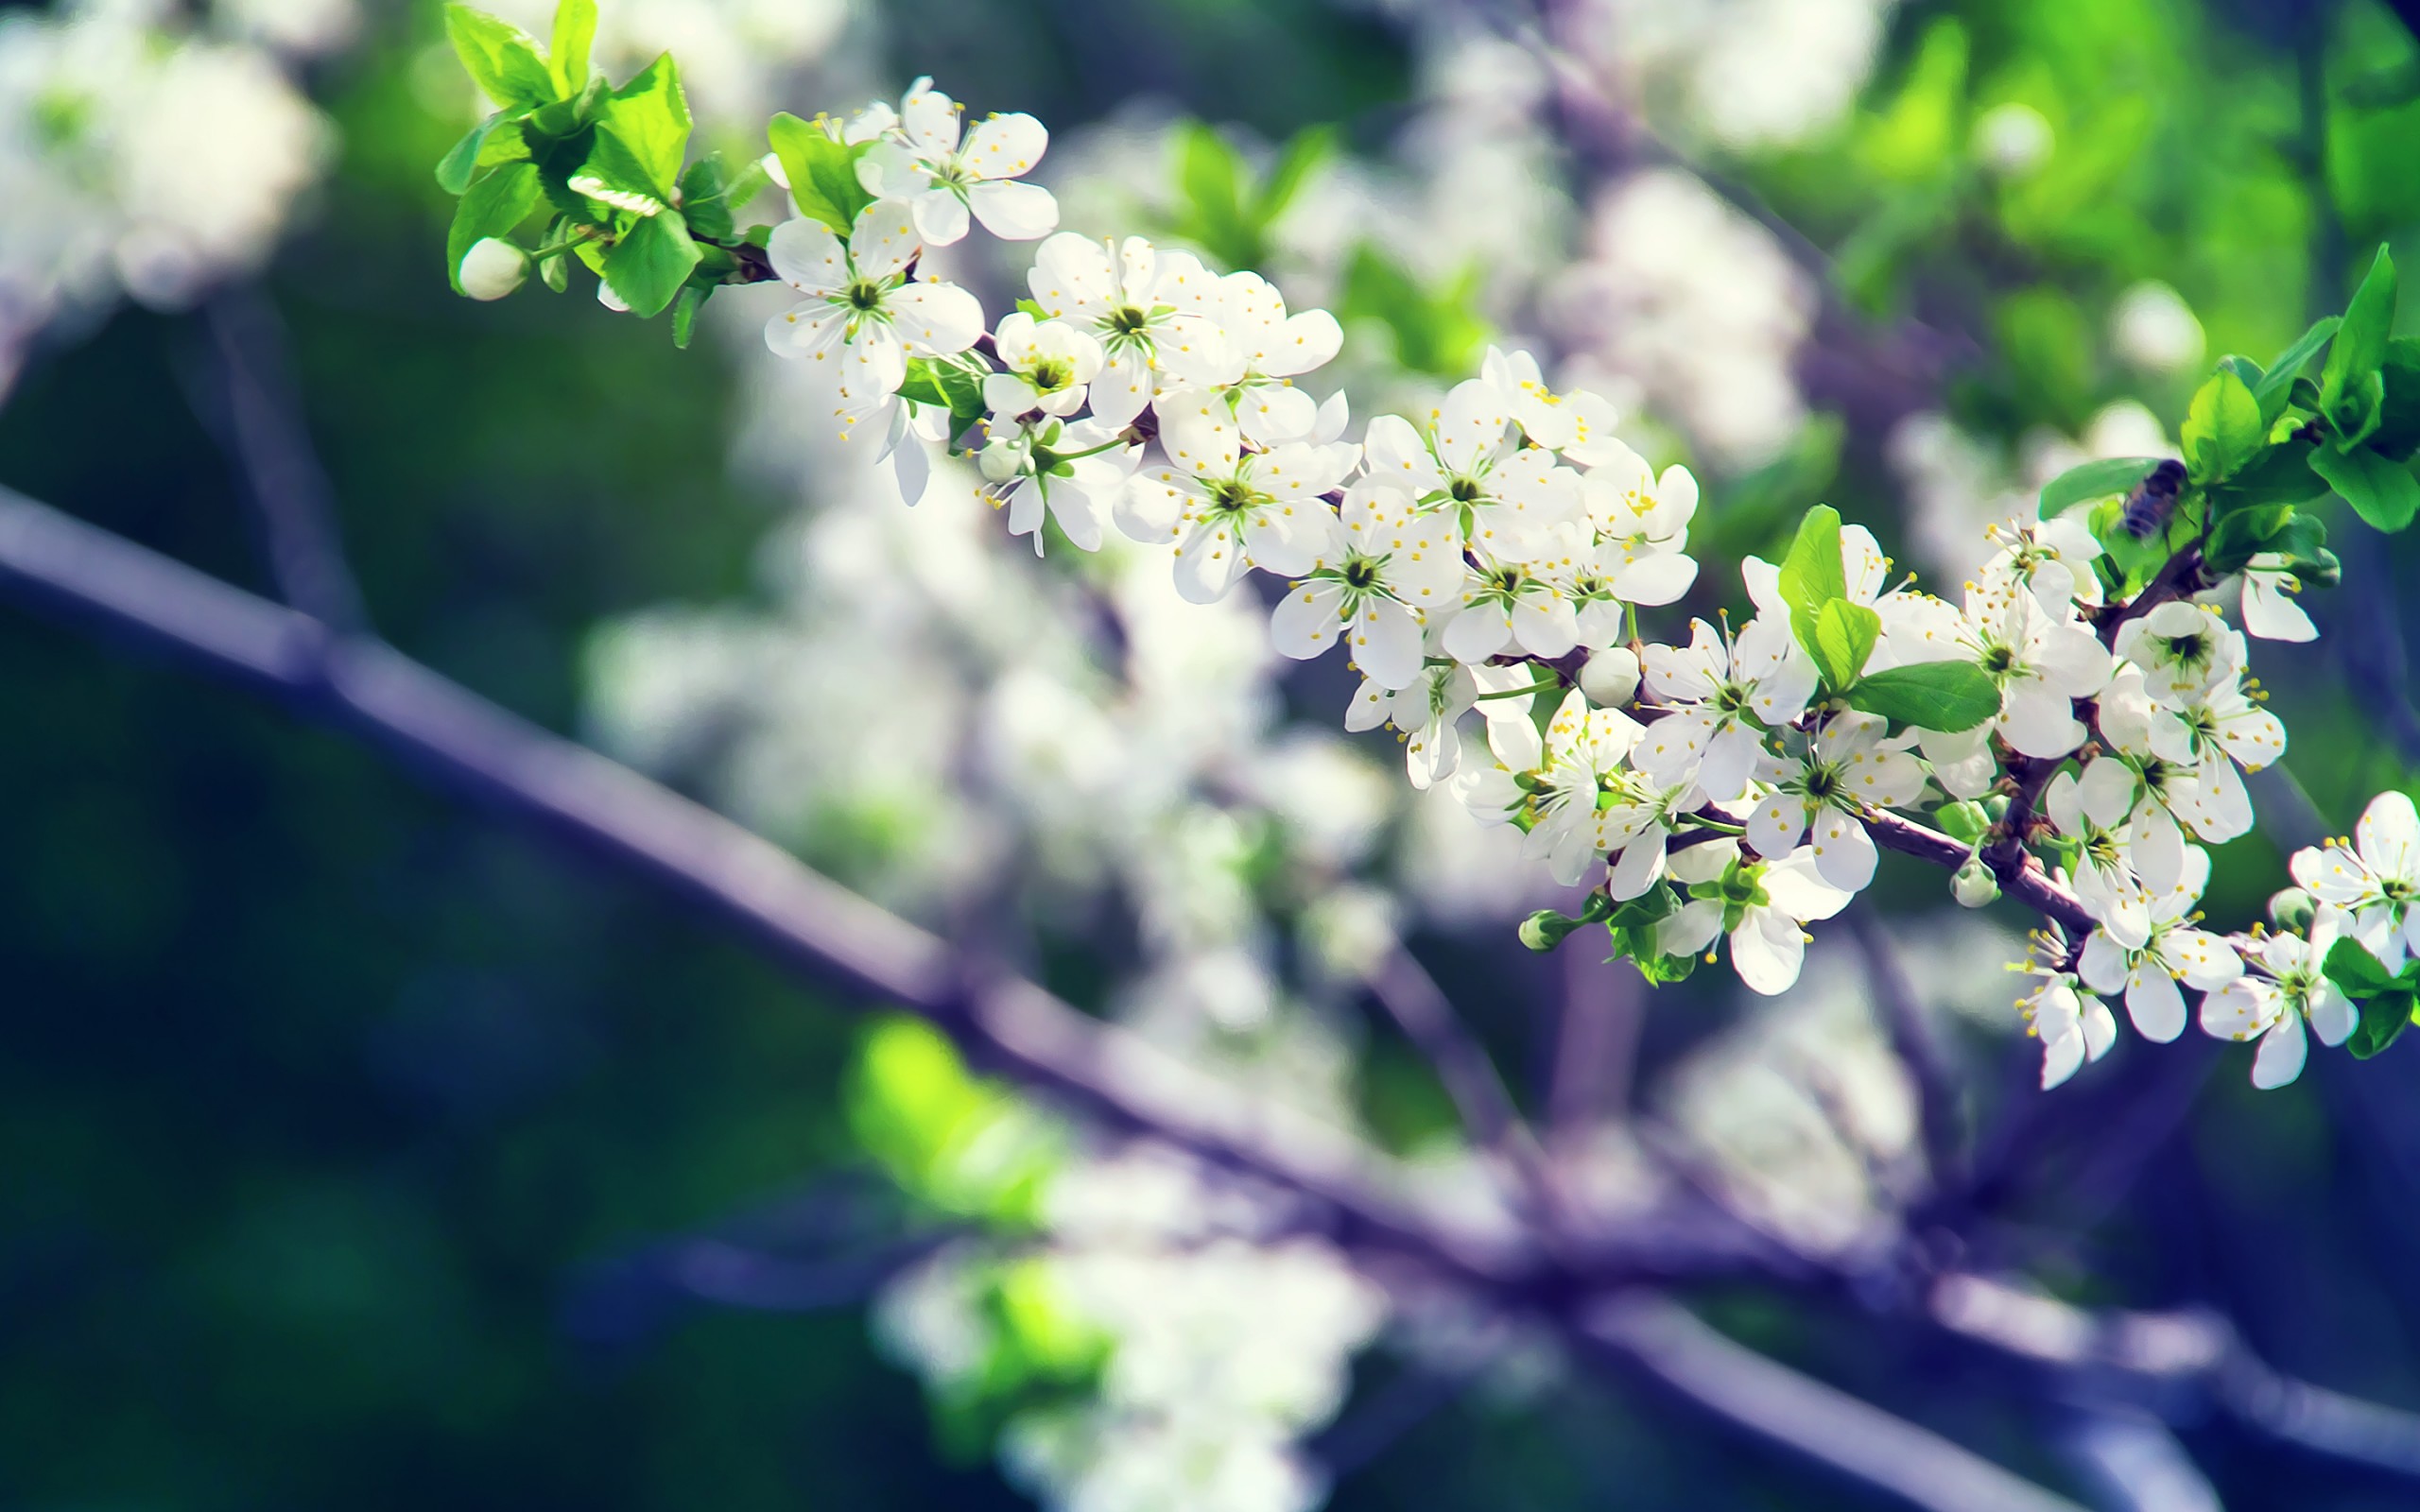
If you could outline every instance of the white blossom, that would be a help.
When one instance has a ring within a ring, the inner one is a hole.
[[[2113,996],[2122,991],[2132,1022],[2144,1038],[2163,1043],[2174,1040],[2186,1027],[2187,1008],[2178,983],[2205,994],[2225,987],[2242,974],[2242,962],[2234,946],[2223,936],[2196,928],[2191,911],[2206,883],[2210,867],[2207,852],[2194,848],[2176,885],[2151,898],[2150,925],[2146,940],[2140,946],[2125,946],[2103,925],[2087,937],[2080,963],[2081,977],[2095,992]]]
[[[1768,996],[1786,991],[1798,978],[1807,937],[1803,923],[1833,917],[1848,904],[1853,895],[1824,881],[1809,850],[1803,849],[1770,864],[1737,860],[1718,883],[1706,885],[1719,889],[1715,896],[1696,897],[1657,926],[1657,948],[1667,954],[1691,954],[1707,948],[1718,936],[1728,934],[1733,967],[1750,989]]]
[[[1408,688],[1422,673],[1424,615],[1451,606],[1462,571],[1460,542],[1444,516],[1416,513],[1409,494],[1382,481],[1364,480],[1348,490],[1339,512],[1322,527],[1318,510],[1307,514],[1313,531],[1324,528],[1328,539],[1316,546],[1314,565],[1277,606],[1271,617],[1272,642],[1283,654],[1302,661],[1316,657],[1340,641],[1348,642],[1355,664],[1383,689]]]
[[[1019,181],[1046,154],[1049,134],[1037,119],[1022,112],[988,116],[961,138],[961,107],[922,77],[911,85],[899,109],[896,129],[858,161],[858,176],[866,190],[879,197],[904,201],[923,240],[934,246],[949,246],[966,236],[970,213],[993,234],[1006,240],[1033,240],[1046,235],[1058,226],[1058,206],[1047,189]]]
[[[967,350],[983,332],[983,316],[974,295],[940,281],[911,281],[907,270],[922,250],[905,205],[879,199],[861,210],[845,245],[824,223],[797,216],[774,229],[767,249],[775,273],[807,299],[768,322],[767,343],[777,354],[835,363],[837,383],[855,395],[869,396],[895,392],[905,380],[908,354],[947,355]]]
[[[1692,777],[1720,803],[1737,797],[1754,772],[1762,746],[1762,727],[1785,724],[1800,715],[1818,685],[1818,671],[1785,625],[1759,619],[1734,642],[1721,637],[1704,620],[1694,620],[1689,646],[1649,645],[1644,660],[1647,687],[1671,709],[1652,722],[1635,758],[1640,766],[1666,783]]]
[[[2204,999],[2200,1023],[2207,1034],[2238,1041],[2261,1039],[2251,1074],[2254,1086],[2266,1090],[2289,1084],[2299,1076],[2307,1057],[2306,1022],[2325,1045],[2340,1045],[2356,1028],[2359,1017],[2350,1000],[2325,976],[2323,969],[2327,951],[2351,922],[2342,911],[2325,904],[2315,911],[2308,936],[2283,933],[2260,935],[2243,945],[2243,960],[2252,970]]]
[[[1235,418],[1220,395],[1196,392],[1162,404],[1160,443],[1168,464],[1139,472],[1127,487],[1119,506],[1120,525],[1138,541],[1175,541],[1175,576],[1181,594],[1198,603],[1220,599],[1252,566],[1288,577],[1308,574],[1331,538],[1335,512],[1322,496],[1337,487],[1353,465],[1350,450],[1293,441],[1264,452],[1245,452]]]
[[[1895,807],[1912,802],[1923,791],[1927,777],[1920,764],[1904,750],[1910,737],[1890,737],[1887,720],[1847,710],[1832,715],[1808,738],[1806,753],[1795,759],[1763,755],[1757,777],[1774,788],[1754,810],[1746,825],[1748,843],[1765,857],[1779,859],[1793,852],[1811,827],[1813,834],[1808,848],[1822,879],[1835,887],[1854,894],[1870,884],[1878,859],[1876,849],[1859,816],[1868,807]]]

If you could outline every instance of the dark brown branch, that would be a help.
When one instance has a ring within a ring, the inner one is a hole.
[[[2019,869],[1999,878],[2003,893],[2062,926],[2079,942],[2098,927],[2094,916],[2072,892],[2053,881],[2030,855]],[[1945,834],[1889,813],[1874,812],[1863,819],[1872,837],[1884,849],[1918,857],[1955,871],[1968,860],[1969,849]]]

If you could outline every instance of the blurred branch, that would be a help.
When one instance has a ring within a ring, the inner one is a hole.
[[[2224,1512],[2219,1495],[2168,1427],[2153,1418],[2129,1414],[2082,1413],[2070,1428],[2055,1436],[2059,1449],[2097,1493],[2098,1503],[2111,1512]]]
[[[605,758],[530,726],[366,636],[332,636],[323,625],[0,489],[0,593],[286,700],[443,785],[673,890],[743,933],[806,979],[850,995],[915,1010],[952,1035],[977,1059],[1119,1126],[1133,1128],[1317,1197],[1335,1210],[1357,1247],[1401,1258],[1497,1304],[1572,1327],[1682,1402],[1935,1512],[2033,1512],[2067,1507],[1952,1444],[1739,1348],[1663,1300],[1637,1293],[1574,1318],[1572,1278],[1540,1271],[1533,1246],[1434,1223],[1392,1197],[1397,1173],[1358,1140],[1296,1111],[1248,1096],[1073,1008],[1032,983],[987,972],[927,933],[817,874],[773,844]],[[1772,1270],[1729,1226],[1641,1221],[1590,1252],[1594,1280],[1696,1278]],[[833,1295],[834,1277],[789,1278],[788,1297]]]
[[[2309,1453],[2407,1478],[2420,1478],[2420,1415],[2354,1398],[2287,1376],[2256,1356],[2227,1319],[2210,1313],[2092,1312],[1988,1278],[1962,1274],[1944,1277],[1931,1293],[1930,1313],[1952,1334],[2038,1366],[2063,1390],[2154,1413],[2169,1422],[2188,1422],[2213,1409],[2271,1441]]]
[[[1643,980],[1625,966],[1605,962],[1584,948],[1567,947],[1564,951],[1564,988],[1547,1099],[1547,1115],[1552,1138],[1559,1143],[1584,1135],[1595,1120],[1615,1113],[1627,1098],[1645,1011]]]
[[[1481,1145],[1505,1156],[1518,1167],[1533,1168],[1538,1159],[1537,1143],[1486,1050],[1470,1032],[1433,978],[1400,943],[1385,956],[1368,981],[1371,993],[1431,1065],[1466,1126]]]
[[[1398,1183],[1390,1162],[1349,1135],[1286,1107],[1248,1096],[1079,1011],[1031,983],[991,973],[929,934],[810,870],[771,842],[599,755],[528,725],[370,638],[330,637],[319,624],[20,496],[0,490],[0,591],[291,701],[300,711],[343,728],[427,778],[670,888],[748,935],[807,979],[850,995],[919,1012],[957,1038],[978,1060],[1062,1096],[1115,1125],[1147,1130],[1222,1164],[1236,1165],[1325,1201],[1367,1239],[1409,1249],[1453,1279],[1493,1287],[1526,1274],[1526,1259],[1512,1247],[1434,1226],[1389,1194]]]
[[[1675,1301],[1651,1293],[1634,1291],[1585,1312],[1579,1324],[1582,1336],[1631,1379],[1711,1416],[1736,1432],[1788,1452],[1834,1474],[1885,1492],[1900,1503],[1930,1512],[2083,1512],[2081,1508],[1915,1423],[1903,1419],[1745,1348],[1703,1322]]]
[[[222,415],[208,416],[240,469],[263,553],[282,598],[337,635],[359,631],[366,625],[365,608],[341,549],[331,484],[307,435],[287,356],[286,337],[275,308],[257,286],[233,285],[214,295],[203,311],[224,381]]]
[[[1917,1097],[1920,1130],[1930,1177],[1935,1187],[1955,1185],[1964,1179],[1965,1138],[1962,1086],[1944,1053],[1936,1029],[1915,994],[1896,950],[1870,902],[1861,899],[1846,911],[1851,932],[1865,959],[1867,975],[1895,1052],[1908,1071]]]

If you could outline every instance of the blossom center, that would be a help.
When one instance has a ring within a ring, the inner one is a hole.
[[[881,307],[884,289],[880,281],[859,277],[848,284],[843,295],[845,303],[852,309],[860,313],[877,312]]]

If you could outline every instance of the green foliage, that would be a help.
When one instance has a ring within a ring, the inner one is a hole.
[[[460,198],[447,238],[448,276],[456,292],[460,293],[459,273],[463,258],[474,245],[487,237],[507,237],[538,208],[543,199],[539,173],[535,166],[526,162],[505,164],[475,181]]]
[[[2347,936],[2336,938],[2323,963],[2325,976],[2360,1007],[2360,1022],[2346,1044],[2356,1058],[2372,1058],[2392,1044],[2420,1013],[2420,959],[2408,963],[2398,971],[2391,971],[2360,942]]]
[[[547,63],[534,40],[520,28],[493,16],[458,4],[445,8],[445,25],[454,51],[478,88],[502,109],[533,108],[557,98],[559,94]]]
[[[1002,1086],[973,1076],[949,1040],[924,1020],[893,1016],[872,1023],[863,1037],[846,1096],[850,1123],[863,1147],[880,1160],[905,1190],[942,1211],[1023,1228],[1032,1225],[1040,1186],[1058,1163],[1061,1151],[1058,1134]]]
[[[590,56],[598,18],[596,0],[561,0],[553,20],[548,54],[549,74],[558,98],[575,95],[584,87],[590,74]]]
[[[1698,961],[1695,955],[1666,955],[1659,950],[1656,926],[1681,909],[1680,893],[1668,882],[1658,882],[1639,897],[1613,906],[1604,918],[1614,959],[1629,959],[1651,985],[1666,985],[1685,979],[1693,971]]]
[[[1339,143],[1334,128],[1322,125],[1305,129],[1285,145],[1266,177],[1256,176],[1234,146],[1206,123],[1187,122],[1176,131],[1176,176],[1183,200],[1169,230],[1228,268],[1253,268],[1270,262],[1271,229],[1316,173],[1335,153]]]
[[[1473,306],[1481,287],[1480,269],[1475,267],[1433,289],[1424,287],[1399,263],[1374,246],[1365,244],[1356,249],[1348,265],[1344,291],[1337,314],[1347,324],[1376,323],[1392,335],[1394,359],[1408,369],[1453,380],[1465,376],[1475,367],[1493,331]]]
[[[2189,408],[2180,438],[2195,483],[2205,488],[2236,475],[2264,448],[2267,429],[2254,393],[2233,368],[2223,365],[2197,392]]]
[[[1976,729],[1997,715],[2002,705],[1999,691],[1981,668],[1969,662],[1947,661],[1884,669],[1865,676],[1847,693],[1849,706],[1900,724],[1948,732]]]
[[[809,122],[786,112],[774,115],[769,127],[769,141],[789,181],[791,194],[804,215],[822,222],[844,240],[851,234],[857,215],[873,199],[859,180],[857,164],[872,144],[845,145],[821,122]]]
[[[1971,799],[1945,802],[1932,815],[1936,827],[1953,839],[1970,847],[1979,845],[1994,822],[1983,804]]]
[[[2397,285],[2395,270],[2389,250],[2381,245],[2366,276],[2357,290],[2329,346],[2320,383],[2319,407],[2349,440],[2360,440],[2376,423],[2376,400],[2368,397],[2370,387],[2382,368],[2395,313]]]
[[[2041,518],[2049,518],[2080,503],[2101,500],[2129,493],[2162,459],[2152,457],[2119,457],[2088,461],[2067,471],[2045,485],[2039,493],[2038,511]]]
[[[1834,689],[1848,689],[1857,683],[1878,641],[1883,627],[1878,613],[1869,607],[1854,604],[1841,597],[1825,602],[1816,615],[1811,651],[1827,685]]]
[[[1837,510],[1825,504],[1808,509],[1778,571],[1779,591],[1789,609],[1793,632],[1802,646],[1821,660],[1816,645],[1816,618],[1824,605],[1846,594],[1846,585],[1841,552],[1841,520]]]
[[[2366,522],[2381,531],[2395,532],[2406,528],[2420,510],[2420,479],[2415,479],[2410,468],[2364,447],[2322,446],[2310,455],[2309,467]]]

